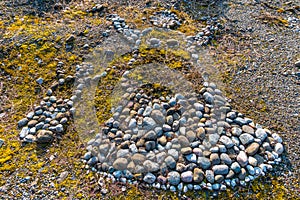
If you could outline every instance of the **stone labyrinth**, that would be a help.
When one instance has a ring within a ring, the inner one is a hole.
[[[83,160],[91,169],[107,176],[114,181],[133,183],[141,182],[159,189],[175,191],[182,191],[206,189],[215,190],[224,190],[228,187],[244,186],[249,182],[273,169],[273,165],[281,163],[281,155],[284,150],[281,139],[278,134],[271,132],[232,108],[215,83],[211,82],[207,77],[203,77],[204,81],[198,92],[193,90],[193,84],[184,78],[183,74],[159,63],[155,63],[143,65],[123,71],[121,78],[115,86],[111,95],[112,103],[112,116],[102,127],[97,121],[96,110],[92,103],[95,96],[96,88],[108,74],[111,69],[108,64],[119,56],[129,52],[135,52],[132,59],[126,64],[130,66],[135,63],[139,54],[139,47],[145,44],[149,50],[154,48],[167,49],[183,49],[189,53],[191,63],[198,69],[202,67],[198,60],[201,47],[196,37],[183,37],[182,41],[174,38],[164,39],[153,37],[152,27],[141,31],[127,28],[125,21],[114,14],[111,20],[115,27],[126,38],[121,40],[112,40],[103,45],[102,49],[97,56],[93,55],[90,63],[85,63],[76,67],[74,95],[69,99],[56,99],[52,94],[52,89],[48,90],[47,95],[38,107],[18,123],[18,127],[23,127],[19,137],[24,141],[44,143],[49,142],[65,129],[65,125],[72,115],[79,132],[84,139],[90,137]],[[159,97],[155,92],[155,88],[163,88],[166,92]],[[176,20],[176,16],[170,15],[172,19]]]

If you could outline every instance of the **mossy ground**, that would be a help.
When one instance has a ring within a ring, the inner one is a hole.
[[[81,5],[76,2],[69,5],[69,9],[64,10],[52,15],[47,14],[42,17],[21,14],[8,17],[3,17],[0,21],[1,44],[0,48],[1,92],[0,111],[6,113],[0,120],[0,137],[5,140],[5,144],[0,148],[0,186],[9,186],[8,191],[13,188],[15,184],[28,190],[32,186],[36,185],[35,191],[54,190],[59,192],[52,198],[59,199],[69,198],[82,199],[89,199],[104,198],[101,194],[98,185],[98,175],[86,169],[80,160],[85,150],[85,145],[71,123],[62,139],[51,145],[42,147],[31,144],[22,146],[18,139],[17,121],[24,117],[42,98],[46,90],[56,79],[55,71],[57,62],[62,60],[67,76],[75,73],[75,65],[81,63],[84,59],[84,55],[89,53],[103,39],[100,30],[104,30],[110,23],[96,14],[86,13],[86,6],[93,7],[87,1]],[[225,32],[223,37],[219,44],[210,48],[211,56],[215,58],[215,64],[222,73],[224,86],[231,85],[230,89],[223,88],[235,108],[256,120],[261,121],[261,117],[268,117],[267,113],[272,109],[264,99],[259,96],[249,94],[248,98],[253,101],[239,101],[244,90],[236,85],[232,85],[239,68],[251,61],[253,55],[248,48],[245,36],[239,35],[231,35]],[[191,69],[181,67],[188,65],[184,52],[176,52],[156,51],[141,47],[140,57],[132,67],[125,65],[132,55],[126,55],[112,64],[120,68],[110,72],[102,84],[114,86],[125,69],[155,61],[162,62],[181,73],[185,71],[187,79],[196,85],[201,83],[202,79],[199,75],[194,76]],[[276,199],[284,199],[288,193],[290,198],[297,198],[297,193],[285,187],[282,178],[266,177],[255,181],[245,188],[234,190],[228,190],[220,194],[219,198]],[[110,199],[143,199],[147,198],[162,199],[178,199],[177,194],[149,189],[139,186],[127,186],[127,192],[121,192],[122,184],[108,184],[109,192],[105,198]],[[141,29],[150,25],[141,18],[148,18],[152,13],[163,9],[162,4],[154,3],[154,7],[141,9],[134,6],[109,8],[111,13],[114,9],[120,16],[125,18],[130,26]],[[98,113],[98,120],[103,123],[110,115],[109,87],[99,88],[95,100],[96,106],[102,111]],[[186,22],[178,29],[188,35],[196,34],[197,29],[205,25],[193,20],[185,13],[173,10]],[[76,41],[72,52],[67,52],[65,48],[65,40],[72,34],[76,34]],[[58,90],[55,94],[61,97],[70,97],[72,90],[72,84]],[[285,25],[282,17],[267,17],[266,23]],[[206,191],[198,193],[187,193],[192,198],[199,198],[208,199],[211,195]],[[56,181],[60,174],[65,171],[69,172],[67,178],[61,182]],[[20,183],[20,179],[30,175],[31,179],[26,183]],[[22,191],[14,192],[11,197],[17,198],[22,196]],[[40,77],[44,78],[44,83],[41,87],[35,80]],[[88,50],[81,48],[87,41],[92,47]],[[287,131],[279,125],[273,129],[277,131]],[[244,47],[237,53],[236,46]],[[6,9],[2,3],[1,8]]]

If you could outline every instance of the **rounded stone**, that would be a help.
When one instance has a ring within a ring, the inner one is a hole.
[[[243,145],[246,145],[254,141],[254,137],[248,133],[244,133],[240,135],[239,138]]]
[[[186,183],[189,183],[193,181],[193,175],[192,171],[185,171],[187,172],[183,172],[181,175],[181,180]]]
[[[197,162],[200,166],[201,168],[205,170],[206,169],[208,169],[211,165],[211,163],[209,159],[205,157],[199,157]]]
[[[264,141],[266,139],[267,135],[266,131],[264,129],[260,128],[258,128],[255,132],[255,136],[262,141]]]
[[[245,150],[248,155],[252,156],[256,154],[259,149],[260,145],[258,143],[254,142],[250,144],[246,149],[247,150]]]
[[[254,134],[254,130],[251,126],[247,125],[243,125],[242,128],[243,132],[251,134]]]
[[[235,136],[240,136],[242,134],[242,130],[238,127],[233,127],[232,130],[232,134]]]
[[[249,164],[253,166],[257,166],[258,163],[256,158],[255,158],[251,156],[249,156]]]
[[[151,184],[155,182],[156,178],[157,177],[153,174],[149,172],[144,176],[143,181],[149,184]]]
[[[202,180],[204,179],[204,173],[201,169],[197,168],[194,168],[193,175],[193,180],[195,183],[199,183],[203,181]]]
[[[213,165],[221,164],[220,163],[220,159],[218,153],[212,153],[210,156],[210,161],[212,164]]]
[[[181,151],[182,154],[185,155],[192,153],[192,148],[190,147],[184,147],[186,148],[182,148]]]
[[[222,162],[223,162],[228,165],[230,165],[232,162],[231,158],[227,155],[229,154],[224,153],[223,152],[220,156]]]
[[[221,135],[220,142],[221,142],[227,147],[225,148],[230,148],[234,146],[234,144],[232,140],[228,137],[223,135],[222,137]]]
[[[115,160],[113,164],[113,167],[118,170],[125,170],[127,168],[128,160],[125,158],[119,158]]]
[[[171,156],[168,156],[165,160],[166,165],[172,169],[174,169],[176,167],[176,163],[175,159]]]
[[[216,165],[212,167],[212,169],[214,172],[214,174],[220,175],[224,175],[228,174],[229,169],[227,165]]]
[[[206,170],[205,175],[208,182],[213,183],[214,183],[215,179],[214,178],[214,172],[211,170]]]
[[[40,143],[48,143],[52,141],[53,139],[53,132],[46,130],[39,130],[37,133],[37,142]]]
[[[190,144],[189,141],[185,136],[181,135],[178,137],[178,140],[179,144],[183,147],[189,147]]]
[[[231,168],[234,172],[235,173],[237,174],[240,173],[241,169],[241,167],[238,162],[234,162],[233,164],[232,162]]]
[[[170,172],[169,172],[167,176],[167,181],[168,179],[169,184],[174,185],[178,185],[180,182],[180,178],[181,180],[180,174],[176,171],[172,171]]]
[[[283,145],[280,143],[276,143],[274,150],[278,155],[279,153],[279,155],[283,153],[284,149]]]
[[[192,131],[188,131],[186,134],[186,138],[188,139],[189,143],[194,141],[196,137],[196,134]]]
[[[146,160],[143,164],[144,167],[146,171],[151,172],[155,172],[159,170],[160,168],[159,164],[155,162],[149,161],[151,160]]]
[[[247,165],[248,163],[248,158],[245,152],[244,151],[240,151],[237,157],[237,162],[243,167]]]

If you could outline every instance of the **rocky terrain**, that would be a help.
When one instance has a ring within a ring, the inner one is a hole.
[[[74,1],[70,2],[34,1],[15,2],[3,1],[0,5],[0,44],[1,74],[0,85],[1,91],[0,106],[0,166],[1,174],[0,195],[2,199],[55,199],[70,198],[75,199],[120,198],[129,199],[210,198],[299,199],[299,144],[297,135],[299,131],[299,78],[300,64],[299,45],[300,23],[298,2],[268,2],[218,1],[214,2],[174,1],[120,2]]]

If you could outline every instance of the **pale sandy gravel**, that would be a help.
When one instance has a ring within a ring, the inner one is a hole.
[[[287,12],[279,14],[276,10],[268,8],[262,4],[255,1],[244,1],[234,0],[227,2],[231,4],[228,10],[224,13],[227,20],[225,25],[231,38],[235,39],[238,42],[230,42],[230,39],[225,39],[220,45],[224,45],[228,44],[228,48],[234,49],[238,53],[244,53],[248,61],[237,66],[237,69],[228,68],[233,73],[234,77],[230,84],[226,86],[228,92],[232,93],[232,103],[237,109],[246,110],[248,115],[256,119],[256,121],[264,126],[269,127],[272,131],[277,132],[283,137],[284,142],[287,152],[287,156],[280,172],[284,174],[282,177],[285,183],[285,187],[290,190],[300,191],[299,179],[300,175],[300,136],[300,122],[299,118],[300,110],[300,78],[292,74],[300,71],[294,64],[300,57],[300,32],[295,32],[296,29],[275,25],[273,26],[258,19],[267,12],[274,16],[279,16],[286,20],[289,17],[299,17],[300,10],[295,10],[296,13]],[[278,7],[291,7],[300,3],[296,1],[287,6],[284,5],[285,1],[274,1],[269,4]],[[261,112],[257,104],[260,100],[264,101],[267,108],[267,112]],[[248,39],[238,41],[242,37],[248,37]],[[234,89],[238,87],[240,91]]]

